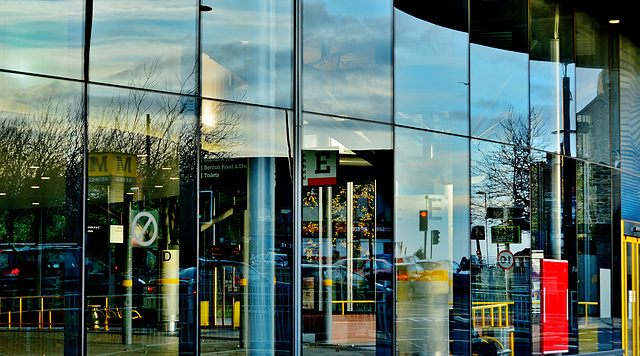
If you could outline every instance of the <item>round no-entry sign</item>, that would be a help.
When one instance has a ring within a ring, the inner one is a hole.
[[[514,266],[515,260],[514,256],[512,252],[508,250],[503,250],[501,251],[500,251],[497,258],[498,262],[498,265],[502,268],[506,270],[511,268]]]
[[[140,246],[144,247],[149,246],[155,241],[158,235],[158,225],[156,220],[152,214],[148,212],[139,212],[133,219],[131,225],[131,234],[135,243]],[[149,238],[145,241],[144,238],[146,234]],[[146,217],[146,223],[144,221]]]

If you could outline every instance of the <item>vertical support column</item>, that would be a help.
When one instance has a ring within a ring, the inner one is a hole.
[[[275,166],[274,158],[266,157],[249,158],[248,175],[249,246],[249,251],[244,252],[251,255],[264,254],[265,258],[254,264],[255,269],[248,269],[248,284],[247,288],[248,300],[247,312],[248,316],[249,351],[253,355],[272,355],[275,351],[275,332],[274,328],[275,316],[275,277],[273,261],[269,261],[268,252],[273,251],[274,245],[274,223],[273,219],[275,207]]]
[[[124,277],[122,282],[124,293],[123,291],[124,300],[122,320],[122,344],[127,345],[132,344],[132,268],[133,264],[132,245],[132,234],[136,232],[136,230],[131,228],[131,199],[129,195],[125,195],[125,205],[127,210],[123,216],[129,216],[128,222],[129,232],[127,235],[126,244],[126,253],[125,260]]]
[[[354,300],[353,291],[353,251],[354,247],[353,234],[353,212],[354,208],[353,203],[353,192],[354,186],[353,182],[347,182],[346,203],[346,223],[347,245],[347,269],[346,273],[347,285],[347,300],[350,301]],[[347,303],[347,311],[353,311],[353,303]]]
[[[320,203],[323,208],[319,214],[322,221],[322,215],[324,210],[326,228],[323,235],[319,235],[321,241],[318,242],[323,246],[323,255],[321,257],[325,264],[323,273],[320,277],[324,296],[323,303],[323,307],[325,315],[325,341],[331,344],[332,336],[332,310],[333,274],[332,265],[333,247],[332,211],[332,187],[319,188],[325,192],[324,197],[321,196]]]
[[[293,71],[292,75],[293,99],[293,154],[291,158],[294,164],[293,181],[293,239],[292,298],[293,302],[291,306],[293,319],[292,332],[292,355],[297,356],[302,355],[302,278],[301,274],[302,252],[302,211],[301,207],[302,197],[302,124],[302,19],[303,15],[302,8],[302,0],[293,0]]]

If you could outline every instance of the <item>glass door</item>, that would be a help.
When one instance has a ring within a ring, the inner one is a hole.
[[[623,337],[623,348],[626,352],[626,355],[638,355],[640,342],[639,323],[639,310],[637,300],[638,293],[640,288],[639,277],[639,254],[640,238],[632,236],[628,236],[623,233],[622,254],[623,259],[622,264],[622,286],[623,308],[623,319],[622,323]]]

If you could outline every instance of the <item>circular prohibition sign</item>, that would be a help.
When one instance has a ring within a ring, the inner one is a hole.
[[[511,268],[514,266],[515,260],[514,256],[512,252],[508,250],[503,250],[499,252],[498,257],[498,266],[506,270]]]
[[[131,226],[132,236],[135,242],[140,246],[145,247],[151,245],[156,239],[158,235],[158,225],[156,220],[152,214],[148,212],[141,212],[136,215],[132,221]],[[148,218],[146,222],[138,232],[137,228],[139,220],[144,217]],[[152,229],[151,237],[147,240],[143,242],[143,238],[147,232],[151,225],[153,225]]]

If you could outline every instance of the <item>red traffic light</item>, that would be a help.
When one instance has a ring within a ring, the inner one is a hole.
[[[426,210],[420,210],[419,213],[419,231],[427,231],[428,229],[428,211]]]

